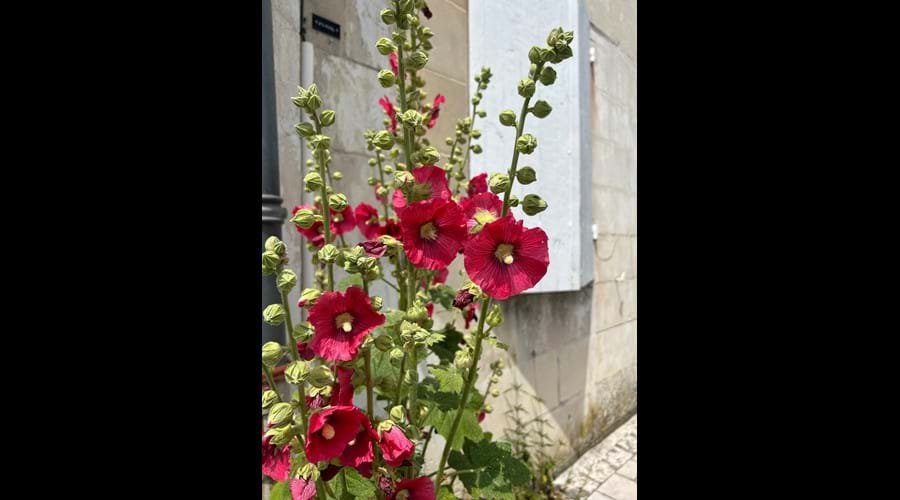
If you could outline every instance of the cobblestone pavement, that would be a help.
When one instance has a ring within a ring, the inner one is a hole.
[[[574,464],[557,477],[554,483],[566,489],[566,498],[596,500],[637,500],[637,416],[636,414],[600,443],[580,457]]]

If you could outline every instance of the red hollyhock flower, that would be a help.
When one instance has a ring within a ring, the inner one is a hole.
[[[333,235],[339,235],[353,230],[356,226],[356,219],[352,208],[349,206],[340,212],[331,209],[331,230]],[[314,245],[321,248],[325,244],[324,233],[324,223],[316,221],[313,225],[306,229],[296,226],[298,232],[304,236]],[[307,205],[301,205],[294,208],[291,215],[295,215],[302,208],[321,211],[321,207],[314,207]]]
[[[548,238],[545,232],[539,228],[524,229],[522,221],[515,221],[511,214],[485,225],[481,231],[464,245],[464,266],[471,279],[489,296],[501,300],[520,293],[534,286],[545,275],[549,265]]]
[[[378,102],[382,107],[384,111],[390,119],[390,125],[389,129],[392,134],[396,134],[397,125],[397,121],[396,112],[391,102],[387,96],[382,97]]]
[[[316,486],[315,481],[311,481],[301,478],[295,478],[291,480],[290,487],[292,498],[292,500],[310,500],[316,498]]]
[[[396,78],[399,72],[398,55],[396,52],[392,52],[389,58],[391,69]]]
[[[470,179],[467,191],[468,195],[472,197],[478,194],[488,192],[487,173],[481,173]]]
[[[290,452],[290,446],[277,447],[270,442],[271,436],[264,436],[262,442],[262,472],[269,477],[276,481],[284,481],[288,479],[290,468],[291,453]]]
[[[381,235],[388,235],[394,238],[399,241],[402,241],[402,229],[398,223],[393,219],[387,219],[386,223],[382,226]]]
[[[398,500],[398,496],[401,491],[407,491],[406,500],[435,500],[436,495],[433,481],[429,477],[424,476],[414,479],[405,479],[398,482],[396,486],[396,491],[386,500]]]
[[[328,461],[342,456],[350,443],[356,439],[360,429],[371,426],[366,415],[357,408],[352,406],[331,406],[314,413],[310,417],[305,448],[307,459],[311,462]]]
[[[315,397],[306,396],[306,404],[309,409],[314,409],[323,408],[328,406],[328,401],[321,394],[317,394]]]
[[[443,104],[446,100],[444,96],[439,93],[435,98],[432,105],[432,109],[429,122],[428,121],[427,127],[430,129],[434,127],[438,118],[441,104]]]
[[[371,257],[376,258],[380,258],[384,256],[387,250],[387,246],[383,241],[377,240],[368,241],[358,244],[364,249],[365,255]]]
[[[385,460],[392,468],[400,467],[404,460],[412,457],[415,447],[414,443],[410,441],[399,427],[395,425],[390,428],[390,430],[382,432],[381,439],[379,445]]]
[[[412,199],[408,201],[401,189],[396,189],[393,194],[393,198],[392,202],[395,209],[399,214],[399,210],[405,207],[408,203],[412,203],[429,199],[439,199],[450,200],[452,195],[448,185],[445,171],[441,168],[433,165],[420,167],[413,170],[412,174],[415,180],[413,184],[410,188]]]
[[[360,411],[362,416],[361,425],[354,439],[350,441],[341,455],[340,459],[342,465],[356,468],[359,473],[366,477],[371,477],[371,466],[374,460],[374,442],[377,442],[378,436],[367,417]]]
[[[433,303],[429,303],[427,304],[426,305],[426,311],[429,318],[433,317],[434,305]]]
[[[332,388],[332,394],[330,404],[333,406],[352,406],[353,402],[354,388],[350,381],[355,370],[350,368],[338,367],[336,381]]]
[[[331,209],[331,230],[333,235],[339,235],[353,231],[356,227],[356,220],[353,207],[349,205],[343,210],[339,212]]]
[[[484,225],[494,221],[499,218],[502,212],[503,202],[496,194],[489,192],[484,192],[465,199],[460,201],[460,205],[465,215],[468,232],[470,236],[480,232]]]
[[[350,287],[344,292],[327,292],[321,295],[309,312],[308,320],[314,326],[314,335],[310,347],[319,357],[331,361],[349,361],[355,357],[359,346],[367,333],[384,322],[385,316],[373,310],[369,296],[360,287]]]
[[[310,347],[308,342],[297,342],[298,353],[303,360],[307,361],[312,360],[315,356],[315,354]]]
[[[464,315],[465,324],[464,328],[468,330],[471,322],[477,319],[475,312],[475,309],[479,307],[479,303],[474,303],[469,306]]]
[[[376,208],[361,201],[356,207],[354,213],[356,222],[361,232],[366,239],[374,239],[379,235],[380,231],[379,213]]]
[[[322,222],[316,220],[311,227],[305,229],[300,227],[301,226],[294,225],[298,232],[306,238],[311,243],[317,247],[321,247],[324,246],[324,227]],[[292,211],[292,216],[296,214],[300,209],[308,209],[315,210],[315,207],[308,205],[301,205],[295,207]]]
[[[382,186],[381,182],[376,182],[376,183],[373,187],[375,195],[377,201],[382,204],[387,203],[387,199],[386,196],[382,196],[378,194],[378,188]]]
[[[400,212],[401,226],[403,233],[404,250],[409,259],[415,266],[432,270],[438,270],[447,266],[455,257],[466,236],[463,213],[455,202],[441,199],[431,199],[414,203]]]
[[[478,422],[481,423],[484,419],[486,415],[486,413],[483,409],[479,414],[478,418]]]

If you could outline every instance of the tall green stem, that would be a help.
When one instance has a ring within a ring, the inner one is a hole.
[[[322,179],[322,186],[320,190],[320,195],[322,199],[323,212],[322,216],[323,222],[325,240],[325,244],[333,244],[333,239],[331,229],[331,223],[330,204],[327,190],[328,184],[328,172],[326,166],[326,160],[325,151],[316,149],[315,154],[319,169],[319,173]],[[333,262],[326,263],[327,275],[327,291],[334,291]],[[318,115],[314,112],[311,116],[315,124],[316,131],[317,135],[322,133],[322,127]]]

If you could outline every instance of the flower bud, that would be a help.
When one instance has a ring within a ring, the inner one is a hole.
[[[383,167],[383,171],[385,174],[389,174],[393,173],[394,170],[392,166],[388,164]]]
[[[395,405],[397,406],[392,407],[390,411],[390,418],[397,422],[401,422],[404,420],[405,412],[404,407],[400,405]]]
[[[381,20],[386,24],[390,25],[396,22],[396,13],[392,9],[386,8],[380,11],[380,16]]]
[[[466,349],[461,349],[455,352],[454,366],[458,369],[469,369],[472,365],[472,357]]]
[[[315,215],[313,211],[309,209],[304,208],[297,211],[292,218],[291,221],[292,222],[299,227],[306,229],[310,228],[315,222]]]
[[[376,45],[378,52],[382,55],[388,55],[397,50],[397,47],[395,43],[389,39],[384,37],[382,37],[377,40]]]
[[[404,355],[404,351],[399,347],[395,347],[391,350],[389,355],[391,360],[392,361],[399,363],[402,359]]]
[[[320,115],[320,122],[323,127],[327,127],[334,123],[335,119],[335,110],[328,109],[323,111]]]
[[[495,173],[490,176],[489,185],[490,191],[496,194],[503,193],[509,188],[510,184],[510,180],[507,174]]]
[[[539,196],[535,194],[527,194],[522,202],[523,211],[528,215],[532,216],[544,211],[547,207],[547,203]]]
[[[265,435],[270,437],[269,442],[274,445],[279,446],[288,444],[296,434],[296,429],[291,425],[283,425],[285,426],[274,427],[268,430]]]
[[[491,395],[494,397],[499,397],[500,395],[500,390],[495,388],[491,390]]]
[[[413,306],[409,308],[404,317],[408,321],[417,323],[428,319],[427,309],[423,306],[417,302]]]
[[[557,59],[561,61],[569,58],[573,56],[573,52],[570,46],[566,45],[564,46],[555,48],[553,51]]]
[[[481,118],[485,118],[487,115],[486,111],[482,110],[481,110],[477,112],[477,115]]]
[[[423,118],[422,114],[417,111],[413,109],[408,109],[407,111],[399,115],[398,114],[398,118],[403,125],[409,128],[414,128],[422,124]]]
[[[393,342],[390,336],[386,334],[381,335],[374,340],[375,347],[379,350],[383,352],[387,352],[393,348]]]
[[[557,75],[556,71],[550,66],[545,66],[541,72],[539,79],[542,84],[546,86],[550,86],[555,82]]]
[[[289,422],[293,416],[293,408],[290,403],[284,402],[280,402],[273,405],[269,412],[268,423],[271,426],[277,426]]]
[[[341,171],[335,171],[331,173],[331,176],[334,180],[339,181],[343,179],[343,175]]]
[[[393,183],[395,188],[400,188],[410,183],[414,183],[415,181],[413,174],[407,171],[400,171],[396,172]]]
[[[316,171],[311,171],[304,177],[305,187],[306,191],[311,192],[315,192],[321,189],[324,184],[321,175]]]
[[[322,103],[321,97],[316,94],[311,93],[308,97],[307,102],[305,108],[310,111],[314,111],[321,107]]]
[[[542,53],[540,47],[534,46],[528,51],[528,56],[530,61],[535,64],[540,64],[542,61]]]
[[[320,261],[327,263],[334,263],[340,253],[336,246],[332,244],[325,245],[318,251],[317,255]]]
[[[508,205],[513,208],[518,207],[520,203],[520,201],[516,195],[512,194],[510,194]]]
[[[473,129],[471,133],[471,137],[474,139],[477,139],[481,137],[481,131],[478,129]]]
[[[470,292],[468,288],[461,288],[457,293],[453,301],[453,306],[459,309],[463,309],[472,303],[475,299],[475,295]]]
[[[285,369],[284,374],[286,382],[293,384],[299,384],[306,377],[309,372],[309,365],[304,361],[299,360],[291,362]]]
[[[316,464],[312,463],[307,463],[300,468],[298,473],[299,477],[307,481],[312,482],[318,481],[321,477],[321,473],[318,468]]]
[[[342,193],[336,193],[329,196],[329,202],[330,208],[338,212],[340,212],[347,208],[349,202],[346,195]]]
[[[508,109],[500,112],[499,119],[501,124],[507,126],[516,126],[516,113],[512,110]]]
[[[519,95],[523,97],[528,98],[532,97],[535,91],[535,82],[531,79],[524,79],[519,81],[518,90]]]
[[[536,173],[534,169],[529,166],[524,166],[526,167],[519,168],[516,173],[516,179],[520,184],[527,185],[536,181]]]
[[[262,397],[262,408],[268,408],[278,401],[279,398],[276,392],[270,389],[263,392]]]
[[[276,285],[279,290],[283,293],[288,293],[296,286],[297,282],[297,275],[290,269],[283,269],[279,274],[276,280]]]
[[[273,251],[266,250],[262,255],[262,266],[263,274],[267,275],[271,274],[275,272],[282,261],[282,257],[278,255]]]
[[[518,138],[516,142],[516,150],[523,154],[530,154],[534,151],[537,146],[537,140],[533,135],[529,134],[524,134]]]
[[[502,312],[498,304],[493,304],[486,318],[487,324],[492,327],[496,327],[502,324],[503,318]]]
[[[304,108],[307,106],[308,99],[309,95],[308,91],[298,86],[298,96],[292,97],[291,100],[297,107]]]
[[[390,431],[390,429],[396,425],[392,420],[388,419],[387,419],[380,422],[377,427],[378,432],[381,433],[385,432]]]
[[[482,148],[481,145],[477,144],[476,144],[472,146],[471,145],[471,149],[474,154],[479,154],[482,152]]]
[[[315,134],[315,129],[313,125],[307,122],[303,122],[305,123],[300,123],[295,125],[295,131],[302,137],[307,138]]]
[[[432,146],[427,147],[422,149],[419,154],[420,156],[420,160],[423,165],[432,165],[437,163],[440,159],[440,155],[436,148]]]
[[[382,130],[375,134],[373,140],[373,144],[382,150],[387,150],[391,148],[394,144],[394,139],[391,133],[385,130]],[[373,158],[373,163],[375,163],[374,160]]]
[[[284,256],[286,248],[284,243],[278,237],[274,236],[270,236],[266,241],[264,246],[266,251],[271,251],[280,256]]]
[[[317,134],[310,137],[308,141],[309,144],[313,149],[321,151],[327,150],[330,146],[331,137],[321,134]]]
[[[319,365],[308,373],[307,380],[308,378],[309,383],[315,387],[320,388],[334,384],[334,374],[328,366],[324,365]]]
[[[531,109],[532,114],[538,118],[544,118],[549,115],[552,110],[550,104],[543,100],[538,100],[535,104]]]
[[[371,298],[371,305],[373,310],[375,311],[379,311],[382,309],[383,305],[383,298],[379,296],[375,296]]]
[[[306,288],[302,290],[300,298],[298,302],[298,307],[303,307],[312,306],[321,294],[320,290],[312,288]]]
[[[484,412],[489,414],[493,412],[494,410],[493,406],[489,404],[484,407]]]
[[[283,356],[285,352],[284,347],[278,343],[269,341],[262,346],[262,360],[263,364],[271,368],[277,364]]]
[[[380,85],[384,88],[389,88],[396,84],[396,78],[393,72],[386,69],[381,69],[378,74],[378,78]]]
[[[423,69],[426,65],[428,61],[428,56],[425,52],[421,50],[417,50],[408,56],[407,62],[411,68],[415,70],[419,70]]]
[[[285,310],[281,304],[272,304],[267,306],[263,312],[263,317],[265,322],[270,325],[275,326],[282,324],[285,318]]]
[[[495,375],[491,377],[490,380],[492,384],[496,384],[500,382],[500,378],[497,376]]]

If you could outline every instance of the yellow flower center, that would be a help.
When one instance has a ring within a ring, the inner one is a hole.
[[[514,247],[512,245],[503,243],[498,246],[494,254],[496,258],[505,264],[509,265],[514,262],[513,251]]]
[[[479,225],[484,225],[494,221],[496,217],[493,212],[483,209],[477,209],[473,217]]]
[[[437,236],[437,231],[433,224],[434,223],[429,222],[420,227],[420,237],[424,239],[431,240],[435,240]]]
[[[327,440],[331,440],[335,435],[335,430],[333,426],[327,423],[322,427],[321,432],[322,436]]]
[[[352,328],[352,322],[354,318],[350,313],[344,313],[338,315],[335,319],[335,323],[337,327],[347,333],[351,332]]]

